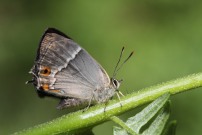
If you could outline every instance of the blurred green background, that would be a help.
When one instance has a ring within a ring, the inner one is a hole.
[[[201,59],[202,55],[202,1],[174,0],[169,1],[165,0],[161,1],[157,0],[152,1],[148,0],[140,1],[131,0],[93,1],[84,1],[80,0],[74,1],[53,1],[49,0],[37,1],[29,1],[25,0],[17,1],[0,1],[0,86],[1,90],[0,99],[0,135],[9,134],[38,124],[43,123],[66,114],[68,110],[59,111],[55,108],[58,102],[57,100],[49,98],[39,99],[32,85],[25,85],[26,81],[32,78],[28,73],[34,62],[39,41],[44,31],[48,27],[54,27],[62,31],[71,37],[84,48],[105,68],[109,75],[112,75],[116,63],[122,46],[126,47],[124,57],[134,50],[135,54],[125,66],[119,71],[117,79],[125,79],[120,89],[123,93],[129,93],[153,85],[166,81],[201,71],[202,67]],[[198,89],[172,96],[172,119],[178,120],[177,135],[188,135],[192,134],[197,135],[202,133],[202,108],[201,104],[202,100],[202,87]],[[107,135],[111,135],[114,123],[108,122],[94,128],[93,132],[100,135],[105,131]],[[134,115],[135,111],[130,111],[120,117],[124,119],[130,116]]]

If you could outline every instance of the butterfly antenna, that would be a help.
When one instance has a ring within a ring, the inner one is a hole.
[[[114,70],[113,77],[111,78],[114,78],[115,77],[117,68],[121,60],[122,56],[123,53],[125,48],[124,47],[123,45],[120,55],[120,56]]]
[[[117,73],[122,67],[131,57],[134,53],[134,51],[130,53],[130,54],[124,61],[117,70],[117,68],[116,67],[116,72],[115,70],[114,75],[115,77]]]

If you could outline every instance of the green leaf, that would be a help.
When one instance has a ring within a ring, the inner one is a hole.
[[[136,135],[138,134],[127,125],[126,126],[126,122],[125,124],[122,120],[115,116],[112,116],[111,119],[112,120],[116,123],[120,125],[122,128],[116,127],[115,126],[113,131],[115,135],[116,133],[117,135],[122,134],[126,134],[130,133],[132,135]]]
[[[122,128],[115,126],[113,128],[113,135],[128,135],[128,132]]]
[[[178,121],[174,120],[170,122],[169,123],[164,131],[163,135],[175,135],[176,132],[177,122]]]
[[[140,133],[140,129],[151,121],[152,117],[154,119],[148,128],[146,128],[142,135],[160,135],[163,131],[165,125],[169,117],[170,113],[170,104],[166,101],[168,101],[170,95],[169,94],[165,94],[163,95],[151,103],[140,112],[133,117],[129,118],[125,124],[123,121],[116,117],[115,116],[111,117],[111,121],[112,120],[123,128],[115,127],[114,127],[113,131],[114,135],[128,135],[128,133],[133,135],[138,133],[139,135]],[[155,115],[156,117],[154,120]]]
[[[151,124],[148,129],[147,129],[141,134],[144,135],[161,135],[167,122],[170,115],[170,104],[168,103],[166,107],[164,107],[155,119]]]
[[[133,117],[129,118],[126,123],[129,127],[130,127],[137,133],[139,133],[141,127],[143,126],[156,115],[159,111],[164,105],[166,103],[170,96],[169,94],[164,94],[164,95],[160,97],[154,101],[146,107],[140,112]]]

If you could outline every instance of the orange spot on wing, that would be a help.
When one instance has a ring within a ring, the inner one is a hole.
[[[49,90],[54,93],[59,93],[61,91],[59,90]]]
[[[45,66],[41,66],[40,71],[40,75],[46,76],[50,75],[51,71],[51,69],[49,67]]]
[[[44,91],[48,91],[49,89],[49,85],[48,84],[44,84],[41,86]]]
[[[59,93],[61,91],[59,90],[53,89],[49,89],[49,85],[48,84],[44,84],[41,86],[42,90],[47,91],[54,93]]]

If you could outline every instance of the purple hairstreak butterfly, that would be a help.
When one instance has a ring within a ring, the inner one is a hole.
[[[117,68],[121,58],[124,48],[122,49],[120,57],[118,62],[115,68],[113,77],[110,78],[102,66],[92,58],[88,52],[76,43],[69,37],[63,33],[53,28],[48,28],[43,35],[39,45],[36,58],[34,64],[29,73],[33,75],[33,79],[26,83],[32,83],[35,87],[39,97],[43,97],[47,96],[59,98],[61,100],[56,108],[61,109],[79,106],[84,106],[88,107],[95,104],[102,103],[106,103],[116,93],[120,93],[118,89],[120,85],[120,81],[119,81],[114,78],[117,72],[121,67]],[[132,56],[133,52],[132,52],[127,59],[123,62],[121,66]]]

